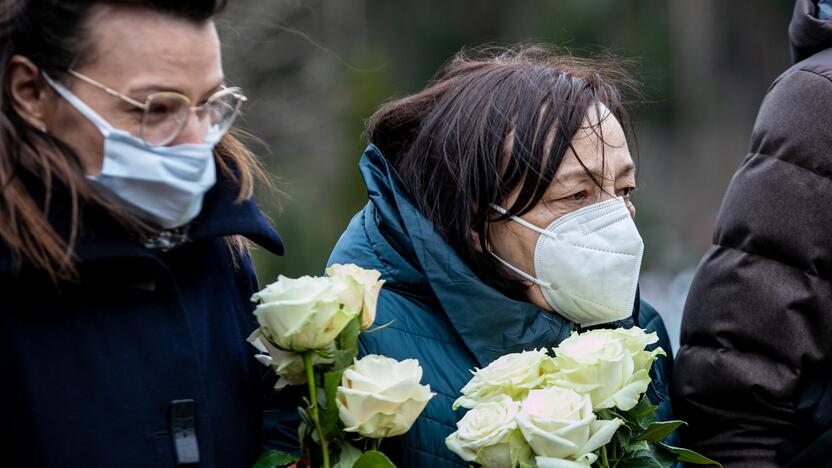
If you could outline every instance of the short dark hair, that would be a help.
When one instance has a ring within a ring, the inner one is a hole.
[[[392,163],[400,183],[411,200],[432,223],[461,258],[484,282],[517,299],[527,299],[527,286],[488,253],[487,229],[488,223],[527,213],[541,200],[573,139],[583,122],[588,108],[595,102],[605,104],[625,128],[629,128],[624,104],[627,96],[637,97],[636,83],[626,71],[625,62],[612,56],[589,59],[560,54],[545,46],[526,45],[508,49],[487,49],[460,53],[448,62],[426,88],[415,94],[386,103],[368,120],[368,137]],[[505,216],[491,210],[491,204],[500,204],[516,189],[519,195]],[[600,181],[584,167],[599,185]],[[478,234],[478,246],[472,233]],[[595,130],[600,133],[600,122]]]

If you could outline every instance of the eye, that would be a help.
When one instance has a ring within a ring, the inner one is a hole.
[[[575,193],[559,199],[558,201],[575,202],[579,202],[584,200],[587,196],[587,192],[585,191],[581,191]]]
[[[167,102],[152,102],[148,108],[147,113],[151,115],[157,115],[161,116],[164,115],[173,114],[175,110],[175,104]]]
[[[622,197],[626,199],[629,199],[632,194],[636,189],[636,187],[626,187],[622,189],[621,189],[617,192],[617,196]]]

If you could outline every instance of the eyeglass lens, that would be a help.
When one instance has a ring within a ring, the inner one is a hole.
[[[141,137],[149,144],[159,146],[168,144],[177,138],[187,124],[191,108],[188,101],[182,96],[175,94],[160,93],[149,97],[142,121]],[[215,96],[198,109],[197,115],[203,141],[215,140],[220,138],[229,129],[237,114],[241,103],[240,93],[229,90],[228,92]]]

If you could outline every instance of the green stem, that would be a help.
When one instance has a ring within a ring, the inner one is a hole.
[[[616,451],[616,457],[615,462],[612,467],[613,468],[617,468],[619,464],[624,457],[623,451],[622,453],[618,453],[618,451]]]
[[[372,439],[372,450],[379,451],[380,451],[380,447],[382,439],[378,438],[380,439]]]
[[[605,468],[609,468],[609,463],[607,453],[606,446],[602,446],[601,449],[601,466]]]
[[[315,426],[319,439],[322,450],[323,464],[323,468],[330,468],[329,452],[328,447],[328,442],[321,428],[319,416],[317,397],[317,393],[314,376],[312,358],[312,352],[303,352],[302,356],[306,372],[310,397],[310,416]]]

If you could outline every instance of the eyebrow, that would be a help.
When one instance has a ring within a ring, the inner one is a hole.
[[[558,179],[563,180],[569,180],[585,176],[586,172],[584,168],[580,166],[574,168],[558,177]],[[627,174],[634,172],[636,166],[631,162],[625,165],[615,176],[617,178],[621,177]]]
[[[187,96],[185,91],[177,88],[173,88],[158,84],[150,84],[129,91],[127,94],[131,95],[142,94],[150,94],[158,92],[171,92],[180,94]],[[211,96],[212,94],[216,93],[219,88],[221,88],[226,78],[222,77],[212,89],[200,96],[200,101]]]

